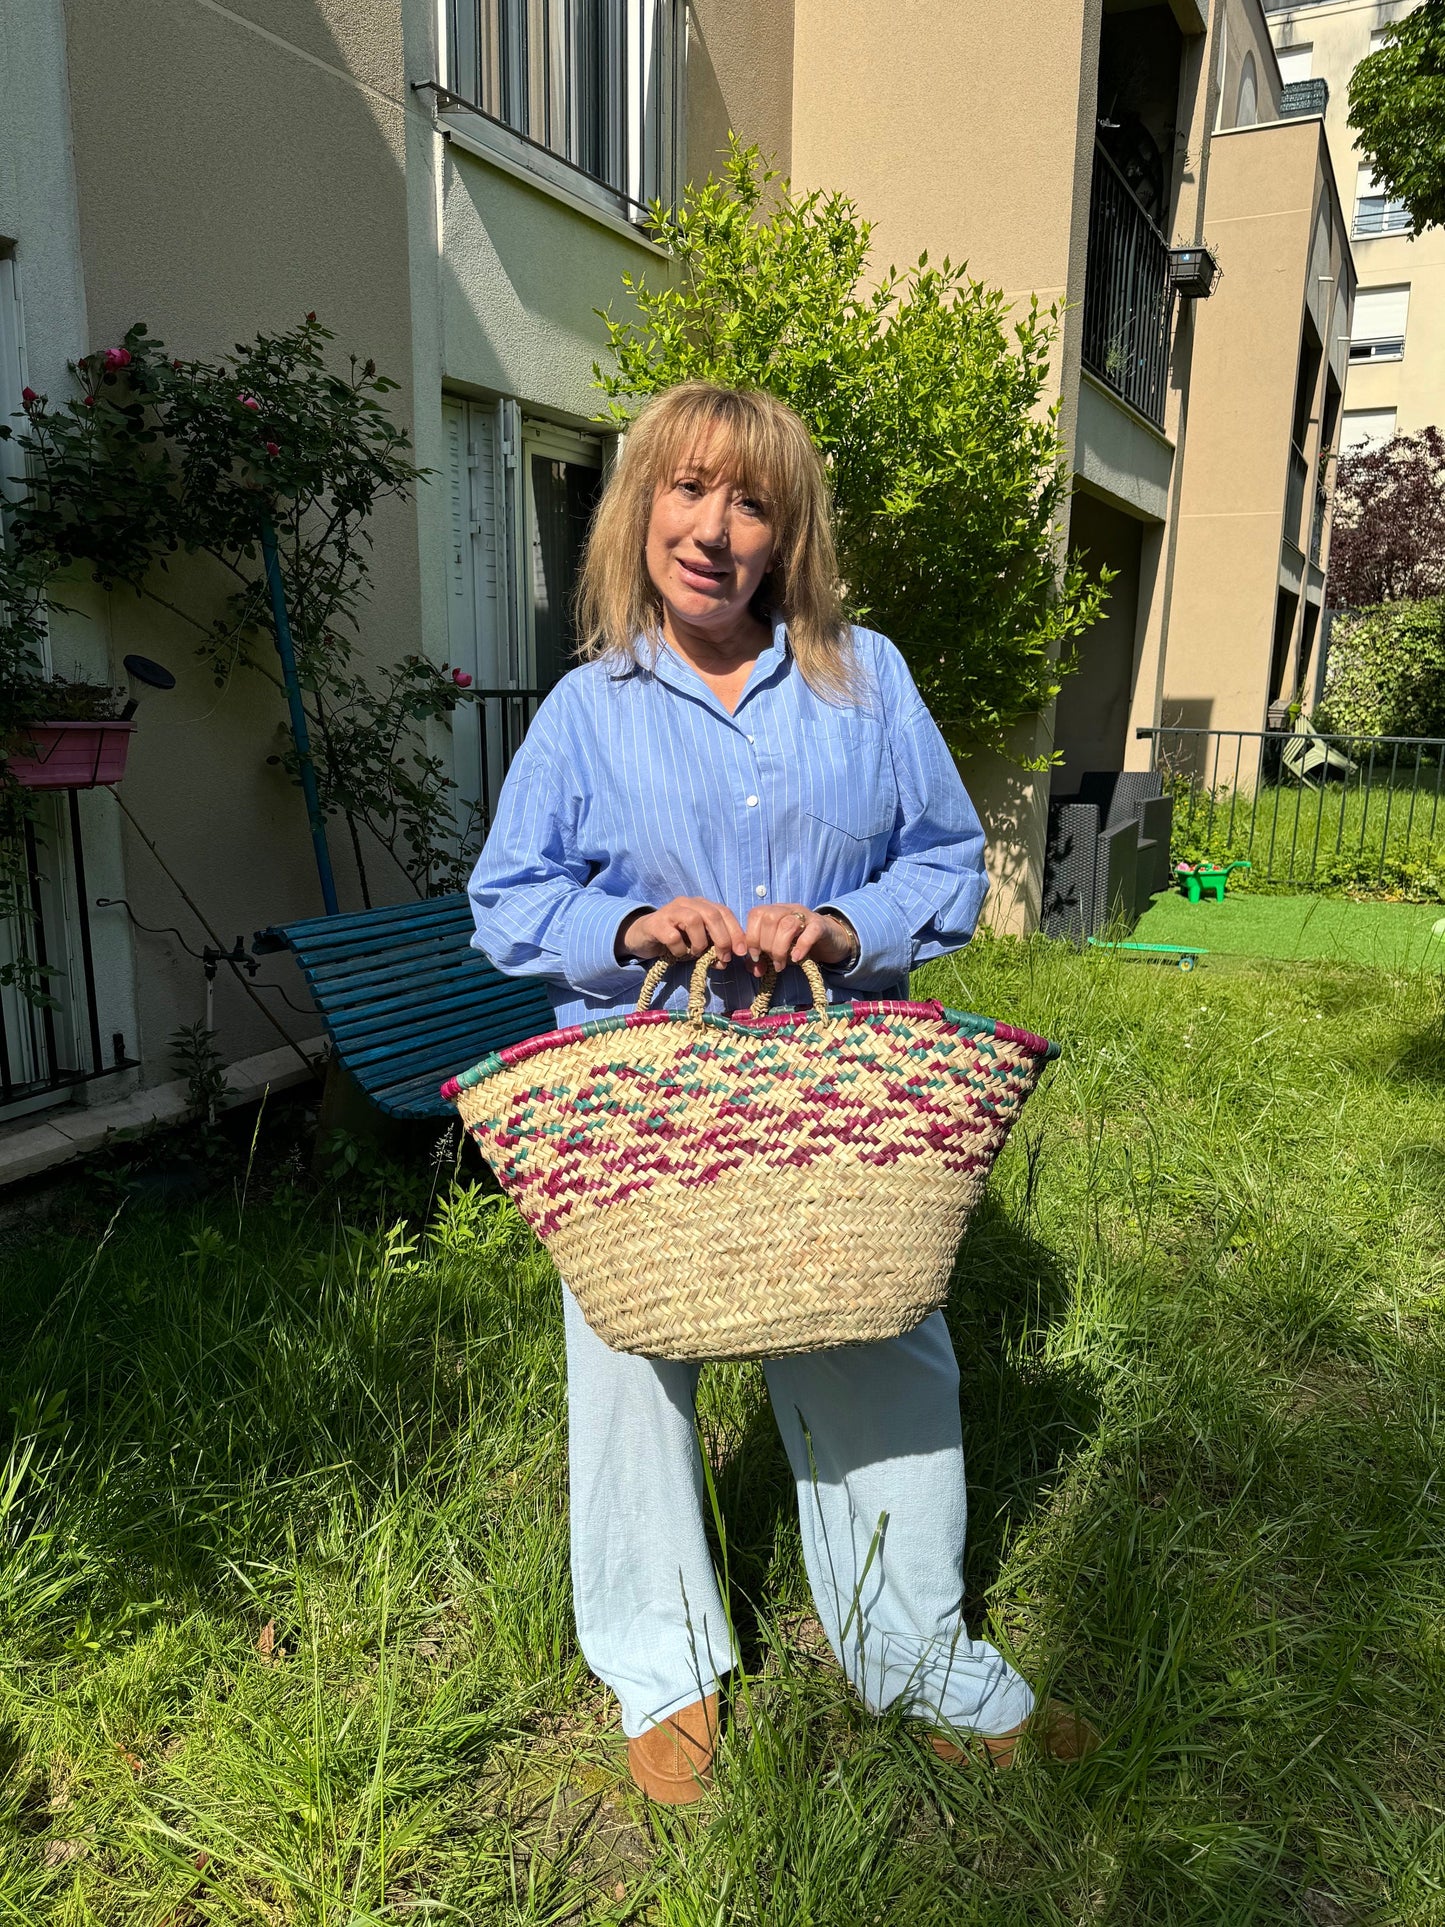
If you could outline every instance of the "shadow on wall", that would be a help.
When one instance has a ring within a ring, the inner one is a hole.
[[[963,780],[981,820],[987,840],[986,855],[991,888],[981,921],[997,934],[1022,934],[1037,921],[1047,821],[1047,775],[1023,769],[996,752],[977,752],[961,764]],[[1043,730],[1032,721],[1021,729],[1014,754],[1027,757],[1040,751]]]

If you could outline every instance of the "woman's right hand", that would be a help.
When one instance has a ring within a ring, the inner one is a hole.
[[[627,957],[648,961],[666,955],[678,960],[699,957],[710,947],[715,948],[720,966],[748,954],[745,933],[732,913],[722,904],[698,897],[676,897],[659,909],[635,913],[620,927],[615,945],[619,960]]]

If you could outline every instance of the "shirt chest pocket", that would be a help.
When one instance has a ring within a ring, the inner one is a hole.
[[[846,713],[815,722],[809,719],[800,726],[798,740],[800,806],[804,819],[862,845],[882,845],[876,854],[881,857],[894,826],[898,796],[880,725],[869,716]]]

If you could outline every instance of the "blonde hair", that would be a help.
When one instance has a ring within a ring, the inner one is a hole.
[[[801,418],[767,392],[692,380],[652,397],[634,418],[595,515],[579,574],[576,602],[581,656],[635,664],[639,638],[656,650],[662,640],[662,602],[647,570],[646,546],[654,500],[687,460],[706,450],[710,482],[724,475],[758,497],[774,540],[772,561],[754,600],[753,614],[783,617],[800,674],[817,693],[833,700],[850,700],[856,692],[850,630],[842,611],[824,464]]]

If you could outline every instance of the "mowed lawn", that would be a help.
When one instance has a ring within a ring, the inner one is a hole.
[[[1008,1149],[960,1259],[950,1315],[961,1361],[971,1500],[967,1609],[1038,1683],[1086,1707],[1108,1742],[1082,1769],[943,1767],[902,1717],[873,1721],[851,1703],[822,1643],[803,1583],[787,1475],[753,1368],[706,1373],[703,1421],[745,1674],[734,1691],[715,1797],[691,1815],[649,1810],[629,1789],[609,1699],[582,1672],[570,1632],[564,1484],[565,1396],[555,1278],[509,1209],[480,1188],[443,1186],[428,1224],[316,1189],[261,1143],[203,1203],[159,1208],[113,1183],[80,1180],[47,1224],[4,1234],[0,1406],[13,1430],[0,1504],[0,1922],[147,1927],[204,1923],[637,1922],[670,1927],[1133,1923],[1431,1923],[1445,1919],[1445,991],[1441,979],[1324,964],[1186,975],[1039,943],[984,943],[924,974],[934,995],[1051,1033],[1066,1049]]]

